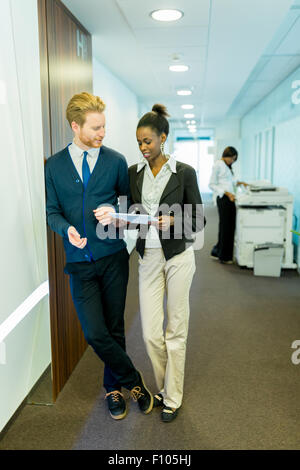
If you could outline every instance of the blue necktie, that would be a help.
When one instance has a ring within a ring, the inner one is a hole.
[[[83,155],[84,155],[83,159],[82,168],[82,176],[84,188],[86,189],[89,179],[91,174],[88,162],[87,161],[87,156],[88,152],[86,150]]]

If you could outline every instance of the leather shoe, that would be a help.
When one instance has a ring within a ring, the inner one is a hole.
[[[115,390],[106,394],[105,399],[107,399],[108,407],[111,417],[116,420],[122,419],[126,416],[127,412],[126,403],[124,399],[123,395],[119,390]]]
[[[130,390],[131,395],[134,401],[136,401],[141,411],[146,414],[150,413],[153,407],[153,397],[151,393],[147,388],[145,384],[142,376],[140,372],[138,372],[139,377],[139,381],[137,385]]]
[[[178,408],[176,409],[165,406],[162,411],[161,414],[162,421],[167,423],[171,422],[177,417],[178,413]]]
[[[162,394],[159,393],[155,395],[154,395],[153,399],[154,397],[153,407],[157,407],[164,406],[163,399],[163,398]]]

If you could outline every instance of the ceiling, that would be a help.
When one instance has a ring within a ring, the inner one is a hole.
[[[93,36],[93,55],[130,88],[149,110],[156,101],[165,104],[171,115],[171,120],[180,127],[185,127],[184,111],[180,108],[182,104],[194,104],[195,119],[202,127],[214,127],[228,117],[237,118],[242,116],[300,64],[300,0],[84,0],[63,0],[63,2]],[[165,23],[154,21],[148,13],[160,8],[177,8],[185,14],[179,21]],[[167,67],[172,64],[187,64],[190,68],[188,72],[178,73],[170,72]],[[176,90],[185,87],[192,89],[192,95],[187,97],[177,96]]]

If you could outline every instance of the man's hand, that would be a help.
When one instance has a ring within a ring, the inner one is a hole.
[[[112,207],[103,206],[99,208],[98,208],[95,210],[93,210],[95,216],[98,221],[104,226],[114,223],[115,226],[116,224],[116,219],[109,215],[109,213],[114,213],[116,212],[114,208]]]
[[[86,246],[87,242],[87,238],[81,238],[80,235],[75,228],[76,227],[70,226],[67,233],[68,234],[69,242],[74,246],[80,249],[82,249]]]

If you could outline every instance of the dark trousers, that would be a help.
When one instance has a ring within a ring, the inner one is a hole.
[[[122,386],[130,390],[138,383],[139,379],[137,371],[126,353],[124,323],[124,313],[129,270],[128,251],[124,249],[116,253],[92,262],[68,263],[64,271],[70,275],[70,287],[73,300],[87,343],[91,345],[98,356],[105,363],[104,376],[104,386],[107,391],[120,390]]]
[[[213,248],[211,254],[218,257],[222,261],[229,261],[233,259],[234,235],[235,231],[236,219],[236,207],[234,202],[230,201],[228,197],[225,195],[221,198],[217,196],[217,204],[219,216],[219,221],[218,240],[217,244]]]

